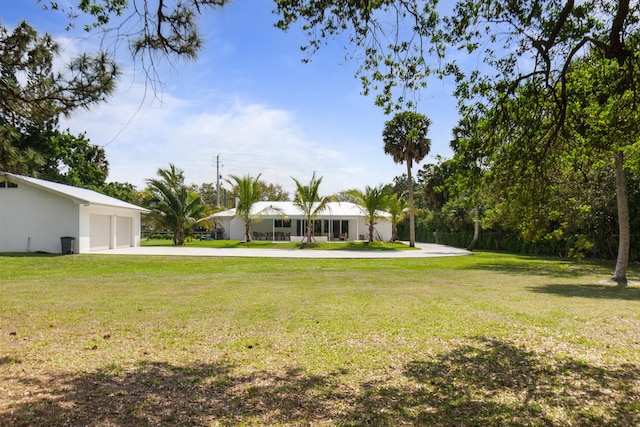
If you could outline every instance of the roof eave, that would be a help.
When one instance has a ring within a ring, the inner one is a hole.
[[[144,208],[134,205],[123,206],[119,206],[114,204],[104,204],[92,202],[86,202],[82,203],[79,203],[88,206],[100,206],[112,208],[118,208],[138,211],[142,213],[147,213],[152,212],[148,209]]]
[[[14,174],[6,172],[4,172],[4,176],[9,176],[17,181],[22,184],[31,186],[36,187],[41,190],[61,196],[70,199],[74,203],[80,205],[89,205],[90,201],[72,196],[66,193],[44,186],[32,181],[24,179],[19,175]]]

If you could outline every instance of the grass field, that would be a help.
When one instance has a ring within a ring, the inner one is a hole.
[[[613,270],[610,264],[584,263],[478,252],[469,257],[379,260],[344,260],[134,257],[95,255],[51,256],[0,256],[0,425],[80,425],[103,426],[160,425],[344,425],[529,426],[640,425],[640,286],[621,288],[600,283]],[[629,277],[638,280],[640,268],[633,266]]]
[[[252,248],[275,249],[300,249],[302,243],[287,241],[260,241],[242,242],[238,240],[201,240],[195,239],[185,241],[184,246],[189,247],[230,248]],[[307,249],[360,251],[365,250],[387,251],[410,250],[417,250],[401,242],[387,242],[375,241],[370,243],[363,241],[342,241],[338,242],[312,242],[310,249],[307,242]],[[173,246],[173,241],[168,239],[142,239],[141,246]]]

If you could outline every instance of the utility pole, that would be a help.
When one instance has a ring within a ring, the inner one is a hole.
[[[216,205],[219,209],[220,207],[220,179],[221,177],[220,172],[219,153],[216,157]]]

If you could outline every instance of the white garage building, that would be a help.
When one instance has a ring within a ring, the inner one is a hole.
[[[61,237],[70,237],[71,251],[80,253],[140,245],[141,214],[148,210],[102,194],[89,190],[9,173],[0,172],[0,252],[41,252],[61,253],[62,249]]]

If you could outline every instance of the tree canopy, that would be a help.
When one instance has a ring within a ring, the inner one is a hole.
[[[183,245],[185,238],[191,231],[193,226],[203,219],[205,207],[197,193],[193,191],[185,184],[183,171],[170,164],[168,169],[159,168],[157,172],[158,178],[148,179],[144,203],[151,210],[150,217],[154,228],[153,232],[166,229],[173,233],[173,243],[177,246]]]
[[[108,172],[108,166],[103,149],[91,144],[84,134],[77,136],[58,130],[58,118],[62,115],[68,115],[77,109],[88,108],[104,101],[114,88],[118,73],[116,65],[102,53],[94,56],[80,55],[59,69],[54,68],[54,62],[59,59],[59,48],[49,35],[40,36],[29,24],[22,22],[12,32],[0,24],[0,170],[30,175],[68,184],[96,188],[103,184]]]
[[[366,186],[364,190],[353,189],[346,192],[352,196],[363,209],[365,216],[365,222],[368,226],[368,243],[372,242],[377,239],[381,240],[379,233],[375,230],[375,226],[381,219],[386,218],[382,215],[382,211],[386,211],[390,203],[390,190],[388,186],[380,185],[376,187]]]
[[[318,48],[326,37],[341,32],[348,32],[353,43],[361,49],[364,91],[377,90],[377,102],[388,110],[405,108],[411,102],[406,93],[425,88],[427,76],[435,74],[455,76],[462,115],[492,116],[494,126],[512,142],[501,150],[492,150],[491,169],[501,164],[507,169],[521,173],[519,183],[529,180],[529,185],[509,185],[512,194],[537,202],[543,201],[557,170],[552,160],[569,139],[567,133],[578,116],[592,117],[595,107],[601,120],[598,133],[591,126],[590,137],[580,140],[606,146],[616,177],[615,184],[620,241],[613,281],[625,284],[630,240],[625,153],[636,151],[637,133],[628,123],[617,124],[612,120],[623,104],[606,99],[627,100],[626,105],[635,106],[639,94],[634,79],[640,64],[636,54],[640,37],[640,4],[626,0],[554,0],[550,1],[460,0],[447,7],[429,0],[361,2],[352,0],[338,2],[303,0],[276,0],[281,19],[278,25],[284,29],[301,20],[310,38],[310,47]],[[585,97],[590,105],[577,105],[571,92],[574,81],[582,79],[575,71],[580,62],[590,58],[597,61],[597,66],[586,69],[599,84],[600,96]],[[469,71],[460,66],[459,55],[450,53],[454,49],[479,56],[482,65]],[[529,209],[533,213],[536,205],[530,202]],[[530,219],[543,220],[531,214]]]
[[[203,46],[203,30],[198,21],[198,16],[207,11],[225,5],[230,0],[186,0],[182,1],[168,0],[77,0],[67,5],[55,0],[36,0],[46,9],[66,13],[68,20],[67,30],[81,25],[82,30],[88,32],[96,30],[102,33],[105,40],[104,45],[110,45],[116,51],[123,43],[143,68],[150,82],[156,84],[156,62],[159,57],[166,58],[176,57],[195,59]]]
[[[245,239],[248,243],[252,240],[251,231],[251,222],[262,219],[260,215],[252,212],[253,205],[263,199],[260,181],[261,173],[255,178],[249,175],[242,176],[230,175],[230,179],[226,181],[233,186],[232,192],[236,198],[236,216],[242,219],[245,225]]]
[[[33,125],[41,125],[62,114],[67,115],[80,108],[88,108],[104,100],[113,91],[119,72],[114,62],[104,52],[93,55],[82,54],[72,59],[60,69],[54,69],[54,60],[59,58],[59,46],[50,35],[39,36],[36,30],[26,22],[21,22],[11,33],[4,25],[0,25],[0,75],[2,83],[0,87],[0,110],[3,121],[21,130]]]
[[[320,196],[319,187],[322,181],[322,177],[316,178],[315,171],[310,180],[308,185],[305,185],[295,178],[292,178],[296,186],[296,191],[293,203],[302,210],[306,223],[306,231],[305,236],[307,243],[313,242],[313,221],[327,208],[328,204],[333,198],[329,196]]]
[[[386,122],[383,132],[384,152],[392,156],[395,163],[405,163],[407,168],[408,184],[409,211],[410,225],[410,246],[415,247],[415,209],[412,174],[411,170],[413,163],[421,161],[430,152],[431,141],[427,136],[431,120],[422,114],[410,111],[405,111],[396,114],[392,119]]]
[[[398,224],[407,217],[409,208],[407,202],[404,198],[404,194],[400,195],[393,193],[388,200],[386,211],[390,214],[390,219],[392,227],[392,235],[390,241],[393,242],[399,240],[398,235]]]

